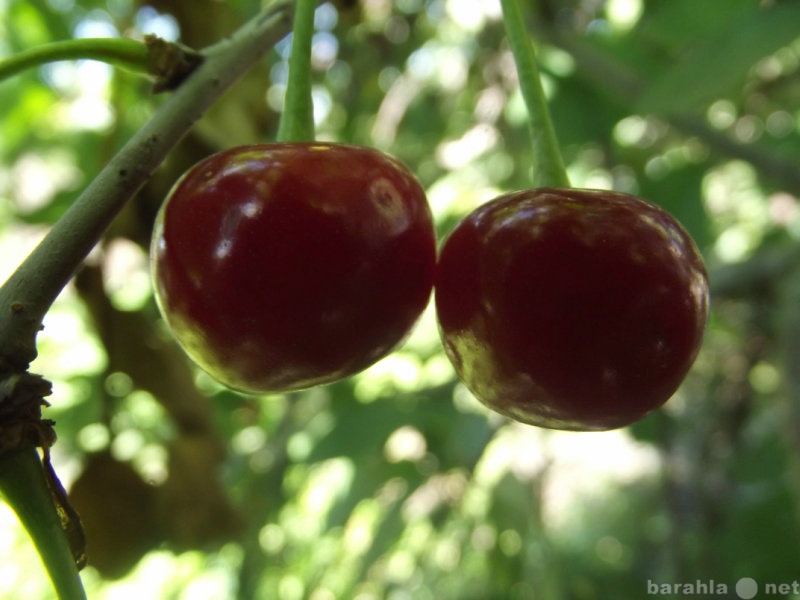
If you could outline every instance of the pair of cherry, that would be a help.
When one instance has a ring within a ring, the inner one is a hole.
[[[606,191],[545,188],[505,194],[479,207],[453,230],[438,253],[432,217],[422,186],[403,164],[373,149],[327,143],[289,143],[238,147],[213,155],[193,167],[175,184],[158,217],[152,243],[152,266],[156,297],[166,321],[186,353],[212,376],[233,389],[257,393],[296,390],[329,383],[361,371],[395,349],[407,336],[435,289],[437,313],[444,349],[465,385],[487,406],[525,423],[558,429],[603,430],[631,424],[664,403],[676,391],[698,353],[708,313],[708,279],[699,253],[688,233],[668,213],[634,196]]]

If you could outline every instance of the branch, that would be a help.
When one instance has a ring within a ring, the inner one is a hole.
[[[152,35],[146,35],[143,42],[125,38],[84,38],[61,41],[45,44],[16,54],[5,60],[0,61],[0,82],[24,70],[52,62],[65,60],[88,59],[102,62],[151,76],[155,80],[153,91],[160,92],[175,89],[202,61],[202,55],[189,48],[177,43],[167,41]]]
[[[201,116],[218,98],[291,28],[291,0],[275,0],[228,38],[204,50],[202,63],[161,106],[152,117],[107,164],[34,250],[0,289],[0,371],[25,370],[37,354],[35,342],[46,312],[122,207],[144,184],[173,148]]]
[[[87,600],[78,572],[78,568],[68,539],[62,531],[62,516],[59,512],[59,507],[52,501],[51,492],[39,455],[34,448],[29,447],[0,454],[0,492],[7,503],[12,507],[34,543],[47,570],[58,598],[62,600]]]

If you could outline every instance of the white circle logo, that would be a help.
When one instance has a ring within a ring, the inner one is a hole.
[[[740,579],[736,584],[736,592],[739,597],[745,600],[749,600],[755,597],[758,591],[758,584],[754,579],[746,577]]]

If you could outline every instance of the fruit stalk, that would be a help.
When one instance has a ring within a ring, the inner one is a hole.
[[[312,141],[314,137],[314,129],[311,72],[311,56],[316,0],[297,0],[293,26],[291,52],[289,60],[289,70],[284,107],[281,115],[277,137],[280,142]]]
[[[8,451],[0,455],[0,492],[14,511],[32,539],[43,562],[59,599],[64,600],[85,600],[86,596],[72,552],[62,531],[61,519],[53,502],[50,491],[44,477],[41,461],[36,450],[32,447],[21,450]]]
[[[518,0],[501,0],[504,23],[509,44],[516,64],[520,88],[529,116],[534,160],[533,171],[533,187],[569,187],[569,182],[543,89],[535,50],[524,24]]]

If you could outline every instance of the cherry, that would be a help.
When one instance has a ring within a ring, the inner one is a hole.
[[[405,166],[377,150],[341,144],[315,143],[285,143],[243,146],[223,151],[196,164],[177,182],[160,210],[153,236],[151,256],[155,295],[163,316],[186,353],[214,378],[234,389],[253,393],[296,390],[333,382],[360,371],[392,351],[404,340],[429,300],[434,279],[436,244],[430,210],[422,187]]]
[[[558,188],[540,188],[503,195],[477,208],[454,229],[441,250],[436,282],[436,309],[445,350],[461,379],[478,399],[494,410],[528,424],[567,430],[606,430],[630,424],[665,403],[679,387],[698,353],[708,313],[708,280],[701,257],[689,234],[667,212],[632,195],[605,191]]]

